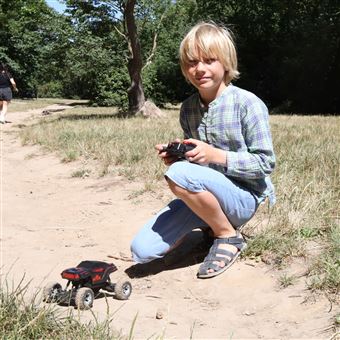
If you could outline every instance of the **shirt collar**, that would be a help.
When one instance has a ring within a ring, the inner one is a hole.
[[[213,107],[219,104],[224,98],[231,90],[233,86],[232,83],[229,83],[219,96],[209,103],[208,108],[204,106],[204,105],[200,97],[198,92],[198,96],[199,100],[200,111],[204,113],[208,109]]]

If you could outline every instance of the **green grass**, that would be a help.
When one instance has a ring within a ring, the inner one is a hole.
[[[42,304],[39,300],[40,293],[36,293],[31,299],[27,298],[27,292],[28,284],[24,285],[22,281],[15,287],[9,287],[6,281],[1,283],[0,290],[0,339],[93,339],[131,339],[133,328],[131,328],[131,336],[127,337],[116,331],[114,331],[113,316],[108,314],[105,320],[99,323],[93,314],[93,321],[84,322],[80,320],[79,315],[75,315],[70,309],[67,315],[61,314],[61,310],[56,308],[56,304]]]
[[[285,273],[280,276],[278,280],[279,282],[280,287],[285,288],[289,286],[294,285],[295,281],[296,281],[296,277],[293,275],[289,275]]]
[[[71,177],[80,178],[78,177],[82,178],[89,177],[89,176],[91,172],[91,170],[87,169],[82,169],[74,171],[71,175]]]
[[[274,259],[273,262],[281,266],[289,264],[292,256],[304,256],[310,261],[310,278],[315,283],[310,285],[310,288],[324,289],[337,292],[340,287],[340,244],[339,240],[340,234],[339,219],[340,183],[339,169],[340,159],[340,117],[300,116],[272,116],[271,121],[272,131],[277,159],[277,166],[273,178],[277,193],[277,202],[270,214],[270,219],[266,228],[255,234],[249,245],[246,255],[261,256],[265,251],[269,251]],[[315,248],[320,247],[320,251],[313,255],[307,251],[310,244]],[[260,213],[260,218],[265,219],[269,213]]]
[[[286,267],[294,257],[305,257],[309,265],[309,288],[338,292],[340,284],[340,269],[339,260],[340,244],[339,240],[340,162],[340,117],[330,116],[296,116],[279,115],[270,117],[275,151],[277,156],[277,166],[272,177],[277,193],[277,204],[269,210],[261,208],[246,231],[250,235],[249,246],[244,256],[255,257],[270,257],[272,263],[280,267]],[[162,179],[165,168],[158,158],[154,149],[155,144],[170,141],[182,135],[178,120],[178,109],[167,110],[167,117],[159,119],[147,119],[140,117],[125,119],[117,117],[117,111],[111,108],[83,108],[71,110],[45,118],[36,124],[22,129],[20,134],[23,145],[31,143],[40,145],[51,152],[57,152],[65,163],[79,159],[94,160],[101,166],[98,175],[113,173],[122,175],[131,180],[145,181],[145,191],[155,189],[158,181]],[[81,171],[73,176],[83,175]]]

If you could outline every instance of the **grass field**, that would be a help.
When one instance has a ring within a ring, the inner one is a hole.
[[[42,108],[50,105],[57,104],[64,104],[74,102],[73,100],[66,99],[46,98],[42,98],[44,99],[34,100],[30,100],[32,99],[26,100],[14,99],[9,106],[9,111],[11,112],[24,111]],[[85,101],[77,101],[80,102],[87,102]]]
[[[277,193],[277,204],[269,210],[265,207],[260,210],[254,219],[255,223],[245,231],[249,237],[248,249],[243,256],[261,259],[270,264],[282,268],[287,267],[297,256],[307,259],[306,278],[307,289],[325,292],[331,299],[336,298],[340,287],[340,224],[339,213],[340,191],[340,117],[324,116],[272,115],[270,119],[275,150],[277,157],[277,166],[272,177]],[[157,190],[157,184],[163,177],[164,167],[159,160],[154,149],[156,143],[170,141],[181,135],[178,119],[178,109],[167,109],[167,117],[160,119],[145,119],[141,117],[126,119],[118,118],[113,108],[94,108],[83,106],[45,117],[39,123],[21,128],[20,135],[23,144],[39,144],[46,150],[57,153],[65,163],[80,159],[95,162],[99,165],[98,174],[83,167],[72,176],[102,176],[112,174],[120,174],[131,180],[144,181],[146,190]],[[36,309],[34,302],[27,306],[23,299],[25,288],[19,287],[5,290],[2,286],[0,298],[0,333],[8,338],[42,338],[47,337],[81,339],[90,338],[103,339],[120,338],[120,334],[113,334],[110,330],[110,320],[100,324],[83,325],[72,316],[60,319],[57,313],[52,309]],[[284,273],[279,282],[284,287],[294,284],[294,277]],[[61,101],[49,100],[40,102],[35,100],[32,104],[42,107]],[[333,324],[339,328],[340,318],[338,314]],[[10,110],[15,108],[14,103]]]
[[[340,236],[339,213],[340,189],[340,133],[340,117],[332,116],[299,116],[276,115],[270,117],[274,146],[277,158],[277,165],[272,177],[277,193],[277,203],[269,212],[264,209],[256,215],[259,222],[267,221],[266,226],[252,232],[246,256],[270,258],[270,263],[281,267],[287,265],[292,257],[308,257],[310,264],[308,272],[308,285],[310,289],[319,289],[337,292],[340,285]],[[81,158],[95,160],[100,164],[100,170],[97,175],[101,176],[113,172],[124,176],[130,180],[144,181],[146,189],[157,190],[157,182],[163,178],[164,166],[159,160],[153,146],[160,142],[167,142],[182,135],[178,121],[178,109],[167,109],[167,118],[157,119],[147,119],[140,117],[125,119],[116,117],[116,110],[109,108],[78,107],[58,115],[43,119],[38,123],[22,130],[20,134],[23,145],[31,143],[40,145],[47,150],[58,153],[65,163]],[[80,176],[88,170],[81,169],[73,176]],[[311,247],[319,250],[315,256],[315,251],[309,251]]]

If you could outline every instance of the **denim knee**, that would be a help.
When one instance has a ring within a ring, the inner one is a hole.
[[[150,261],[149,257],[150,255],[150,253],[149,255],[145,246],[145,249],[141,248],[143,247],[138,246],[138,241],[137,243],[135,239],[131,244],[130,248],[133,260],[137,263],[146,263]]]
[[[161,256],[155,254],[152,250],[153,250],[151,245],[146,243],[145,241],[141,241],[137,238],[135,238],[132,243],[130,247],[131,252],[133,259],[136,263],[146,263],[151,261],[154,259],[161,257]]]
[[[202,166],[194,163],[190,163],[186,161],[179,161],[181,162],[176,162],[171,165],[168,169],[165,174],[166,178],[168,178],[179,186],[183,188],[192,192],[200,192],[205,190],[200,181],[196,175],[196,171],[204,169]]]

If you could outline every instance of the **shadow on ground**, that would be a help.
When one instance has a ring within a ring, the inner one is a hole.
[[[139,278],[157,274],[163,271],[186,267],[197,264],[202,262],[209,250],[210,245],[204,240],[202,230],[195,230],[187,235],[181,244],[162,258],[154,260],[148,263],[132,265],[124,271],[131,278]]]
[[[91,114],[69,114],[61,116],[60,116],[56,119],[61,120],[67,120],[71,121],[82,120],[104,119],[113,118],[118,118],[118,114],[116,113],[104,113],[98,114],[92,113],[94,114],[89,113]]]

